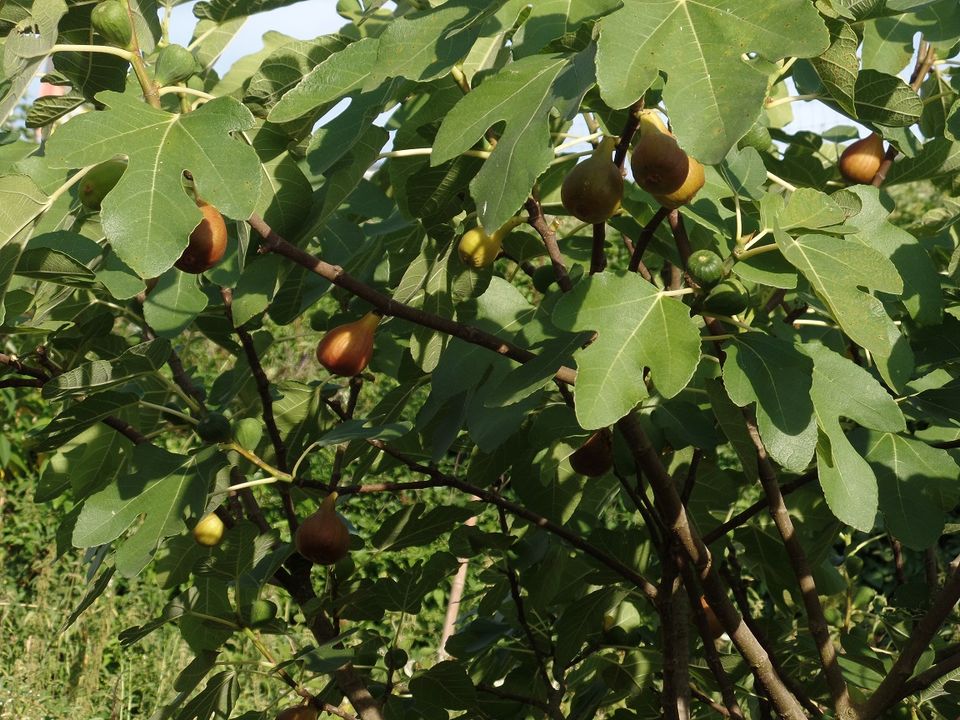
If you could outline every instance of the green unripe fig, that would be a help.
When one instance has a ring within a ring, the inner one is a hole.
[[[202,418],[196,426],[195,431],[200,438],[208,443],[217,443],[228,442],[231,438],[231,428],[229,420],[223,415],[215,412],[211,412]]]
[[[283,710],[276,716],[276,720],[316,720],[318,716],[318,710],[311,704],[302,705],[289,707]]]
[[[561,187],[561,199],[564,206],[572,215],[583,222],[594,224],[605,222],[619,209],[624,189],[623,177],[619,168],[610,160],[616,146],[616,139],[607,136],[598,146],[590,157],[573,168],[567,175]]]
[[[331,565],[347,556],[349,552],[350,539],[348,528],[338,515],[335,508],[337,493],[333,492],[325,498],[318,510],[306,518],[296,531],[294,540],[298,552],[313,563],[323,565]]]
[[[404,667],[408,661],[408,654],[401,648],[391,648],[387,650],[384,658],[385,664],[388,668],[396,670]]]
[[[687,260],[687,269],[692,277],[701,285],[707,287],[714,285],[723,277],[724,265],[722,258],[711,250],[704,249],[694,251]]]
[[[738,279],[730,278],[716,285],[705,298],[703,305],[704,310],[723,315],[733,315],[743,312],[749,304],[749,293],[742,283]]]
[[[550,286],[556,282],[556,273],[551,262],[547,264],[536,268],[532,276],[532,282],[535,289],[542,294],[546,294],[549,290]]]
[[[171,44],[160,49],[157,56],[154,73],[156,82],[162,86],[171,85],[187,79],[202,69],[193,54],[185,47],[175,44]]]
[[[253,628],[263,625],[275,619],[279,608],[271,601],[259,599],[253,601],[250,605],[241,609],[241,615],[246,626]]]
[[[116,185],[127,168],[127,161],[117,159],[104,162],[94,167],[81,179],[78,191],[79,200],[88,210],[99,211],[104,198]]]
[[[132,38],[132,28],[130,15],[124,0],[105,0],[97,5],[91,13],[91,23],[93,27],[109,44],[122,48],[129,49]]]
[[[877,133],[872,134],[856,141],[846,148],[841,155],[839,162],[839,169],[844,178],[852,183],[865,184],[870,184],[878,171],[885,155],[883,141]]]
[[[503,241],[512,229],[525,221],[521,218],[515,216],[491,235],[479,226],[465,232],[458,246],[458,253],[464,264],[477,269],[486,267],[492,264],[501,251]]]
[[[225,527],[223,522],[215,512],[211,512],[199,520],[192,530],[193,537],[198,544],[207,547],[212,547],[218,545],[222,538],[224,533]]]
[[[569,459],[571,466],[575,472],[588,477],[598,477],[607,473],[613,467],[613,457],[612,434],[608,428],[601,428],[588,438],[586,442],[571,455]]]

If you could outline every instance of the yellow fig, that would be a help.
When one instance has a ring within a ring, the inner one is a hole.
[[[696,159],[688,157],[688,174],[682,185],[674,191],[666,194],[653,194],[654,198],[663,206],[669,209],[676,209],[689,202],[703,186],[705,182],[704,167]]]
[[[857,140],[846,148],[841,155],[839,162],[839,169],[844,178],[853,183],[870,184],[879,169],[884,157],[884,149],[883,142],[878,134],[873,133],[867,137]]]
[[[608,428],[601,428],[589,437],[584,444],[573,453],[569,458],[571,466],[577,473],[590,477],[598,477],[607,473],[613,466],[612,434]]]
[[[215,512],[211,512],[199,520],[192,530],[193,537],[198,544],[207,547],[212,547],[218,545],[223,536],[225,527],[223,522]]]
[[[501,227],[491,235],[479,226],[465,232],[458,246],[458,253],[464,264],[477,269],[486,267],[492,264],[501,251],[503,240],[513,228],[525,221],[519,217],[514,217],[509,220]]]
[[[315,564],[330,565],[345,557],[349,552],[350,541],[348,528],[337,514],[335,508],[337,493],[333,492],[325,498],[319,509],[304,520],[295,533],[295,547],[300,554]]]
[[[372,357],[375,333],[381,317],[377,312],[369,312],[359,320],[336,327],[328,331],[317,345],[316,354],[321,365],[333,374],[348,377],[358,375],[366,368]]]
[[[572,215],[583,222],[595,224],[604,222],[619,209],[624,189],[623,177],[619,168],[613,163],[611,158],[616,146],[616,139],[607,136],[598,146],[589,158],[572,169],[565,178],[561,188],[561,199],[564,206]]]

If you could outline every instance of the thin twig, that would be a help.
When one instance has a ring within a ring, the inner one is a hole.
[[[557,243],[556,233],[547,222],[539,201],[531,196],[527,201],[525,206],[529,216],[528,222],[539,234],[545,246],[552,263],[557,279],[558,285],[563,292],[567,292],[572,289],[572,284]]]

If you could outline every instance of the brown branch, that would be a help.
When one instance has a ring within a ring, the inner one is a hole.
[[[9,378],[7,379],[0,379],[0,388],[23,388],[27,387],[32,388],[42,388],[45,383],[37,379],[27,378]]]
[[[671,478],[654,448],[640,426],[635,414],[631,412],[616,424],[630,446],[637,467],[646,476],[656,497],[658,510],[664,523],[687,556],[701,583],[707,600],[713,608],[721,625],[768,692],[778,712],[787,720],[805,720],[805,715],[797,700],[788,689],[774,667],[767,652],[758,641],[728,598],[723,584],[714,565],[710,552],[693,526]]]
[[[222,288],[221,292],[224,302],[226,317],[241,343],[261,401],[263,419],[276,456],[277,467],[284,472],[288,472],[287,451],[273,413],[273,400],[269,382],[258,355],[251,335],[241,327],[235,327],[232,312],[232,291],[228,288]],[[296,510],[287,483],[277,483],[277,489],[280,495],[285,516],[292,536],[295,532],[298,524]]]
[[[711,544],[734,529],[743,525],[751,518],[767,507],[767,500],[763,499],[756,502],[709,532],[704,534],[703,539],[705,543]],[[802,487],[818,477],[817,471],[811,471],[788,483],[781,486],[781,495],[785,496]]]
[[[534,353],[480,329],[420,310],[394,300],[349,275],[341,267],[332,265],[312,255],[289,243],[277,234],[258,215],[253,215],[247,222],[262,237],[261,252],[272,252],[285,257],[373,305],[383,315],[401,318],[485,348],[521,363],[527,362],[537,357]],[[560,367],[555,376],[558,381],[573,385],[577,372],[567,367]]]
[[[592,247],[591,254],[590,275],[604,271],[607,266],[607,261],[605,253],[605,231],[606,223],[597,223],[592,226]]]
[[[657,588],[640,573],[586,541],[582,536],[522,506],[507,500],[498,494],[462,481],[454,477],[445,474],[436,468],[424,465],[391,448],[379,440],[369,438],[367,442],[399,460],[412,470],[430,477],[431,481],[426,482],[390,483],[363,486],[343,487],[338,492],[345,494],[364,492],[392,492],[430,487],[450,487],[475,496],[484,502],[500,507],[511,514],[521,518],[546,531],[559,537],[607,567],[641,590],[649,599],[656,600]]]
[[[674,541],[665,553],[658,599],[656,605],[659,616],[663,654],[663,672],[661,702],[664,720],[690,720],[689,644],[687,631],[688,621],[684,596],[679,590],[677,554]]]
[[[505,574],[508,581],[511,597],[517,613],[517,618],[536,660],[539,673],[544,684],[544,691],[551,699],[550,707],[558,710],[561,698],[556,697],[548,672],[546,662],[546,657],[539,646],[535,636],[526,616],[525,607],[516,573],[509,559],[508,549],[504,553]],[[504,508],[498,506],[498,515],[501,532],[507,537],[512,539]]]
[[[641,113],[645,105],[645,98],[641,97],[629,110],[629,114],[619,138],[614,154],[613,162],[618,168],[623,169],[628,151],[634,135],[639,126]]]
[[[17,372],[22,375],[26,375],[44,382],[48,379],[47,373],[42,370],[23,363],[17,357],[2,353],[0,353],[0,364],[13,368]]]
[[[847,685],[839,665],[836,648],[831,638],[810,565],[784,501],[773,464],[769,458],[754,419],[744,412],[747,430],[756,450],[760,481],[767,499],[770,514],[785,546],[789,560],[800,589],[804,607],[807,615],[809,631],[816,645],[837,716],[841,718],[849,717],[853,708]]]
[[[912,629],[909,638],[887,675],[863,706],[859,716],[860,720],[872,720],[881,716],[894,705],[901,696],[914,669],[922,654],[929,646],[933,638],[955,607],[960,597],[960,555],[951,562],[946,582],[934,598],[929,609]]]
[[[572,282],[569,277],[563,258],[558,246],[556,235],[553,229],[547,222],[540,204],[536,198],[530,197],[526,202],[525,207],[529,215],[529,223],[539,234],[545,246],[553,266],[559,287],[564,293],[572,289]]]
[[[703,451],[699,448],[695,448],[687,472],[681,495],[681,499],[684,505],[688,504],[691,495],[696,481],[697,472],[700,463],[704,455]]]
[[[137,445],[150,442],[145,436],[129,424],[122,420],[113,416],[108,416],[101,421],[123,435]]]
[[[638,272],[642,264],[642,258],[645,251],[653,237],[656,230],[662,222],[671,212],[666,208],[660,207],[651,219],[643,228],[632,253],[628,268],[629,272]]]
[[[692,614],[703,644],[707,663],[720,689],[726,716],[743,719],[745,718],[736,698],[732,681],[723,666],[719,656],[706,614],[700,603],[700,596],[694,576],[689,567],[686,563],[681,563],[680,568],[684,581]]]
[[[945,675],[960,668],[960,651],[945,658],[921,673],[910,679],[903,687],[898,697],[892,704],[892,706],[909,696],[923,691]]]
[[[669,211],[667,216],[681,260],[684,269],[692,251],[682,217],[677,209]]]
[[[716,702],[707,694],[696,686],[692,685],[690,687],[692,696],[701,702],[707,705],[719,714],[725,717],[730,717],[730,714],[727,708]]]

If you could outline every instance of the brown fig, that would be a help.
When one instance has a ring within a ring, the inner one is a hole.
[[[853,183],[870,184],[879,169],[884,157],[884,149],[883,142],[878,134],[872,133],[871,135],[856,141],[847,147],[841,155],[839,162],[839,169],[844,178]]]
[[[669,131],[655,111],[648,110],[641,113],[639,132],[640,138],[632,154],[631,165],[636,183],[650,193],[666,208],[675,209],[690,201],[702,187],[705,181],[703,166],[679,147],[675,137]]]
[[[561,199],[564,206],[572,215],[583,222],[595,224],[604,222],[619,209],[624,189],[623,177],[619,168],[610,160],[616,146],[616,139],[607,136],[598,146],[589,158],[572,169],[565,178],[561,188]]]
[[[723,635],[725,631],[722,626],[716,614],[707,601],[705,597],[701,596],[700,603],[707,621],[710,633],[714,639],[716,639]]]
[[[313,563],[323,565],[331,565],[348,555],[350,542],[349,530],[337,514],[335,508],[337,493],[333,492],[325,498],[319,509],[304,520],[295,533],[295,544],[298,552]]]
[[[318,711],[312,703],[289,707],[283,710],[276,716],[276,720],[316,720],[318,716]]]
[[[597,477],[606,474],[613,466],[612,434],[608,428],[601,428],[587,439],[585,443],[571,455],[569,459],[571,466],[575,472],[590,477]]]
[[[189,239],[189,244],[175,264],[178,269],[187,273],[196,274],[202,273],[216,265],[222,258],[225,252],[227,240],[227,231],[223,217],[215,207],[203,201],[198,200],[198,204],[203,216],[200,222],[192,232]]]
[[[356,376],[366,368],[372,357],[375,333],[381,317],[377,312],[369,312],[359,320],[336,327],[328,331],[317,345],[316,354],[321,365],[333,374],[348,377]]]

